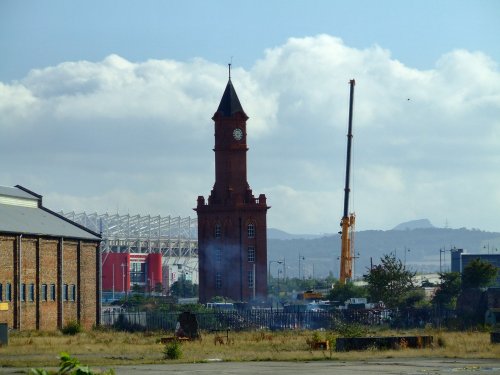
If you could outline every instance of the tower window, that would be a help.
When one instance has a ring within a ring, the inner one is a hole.
[[[247,227],[247,232],[248,238],[255,238],[255,225],[253,223],[249,223]]]
[[[248,271],[247,275],[248,285],[249,288],[253,288],[254,286],[254,276],[253,271]]]
[[[249,246],[248,249],[247,258],[248,262],[255,262],[255,247],[253,246]]]
[[[215,224],[214,234],[215,238],[221,238],[221,226],[218,222],[217,224]]]
[[[221,289],[222,287],[222,279],[221,274],[220,272],[216,272],[215,277],[215,288],[217,289]]]

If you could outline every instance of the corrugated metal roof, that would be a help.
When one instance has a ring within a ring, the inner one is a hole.
[[[99,240],[101,239],[92,232],[84,229],[69,220],[59,216],[42,206],[40,201],[40,207],[27,207],[22,205],[4,204],[0,204],[0,232],[6,233],[39,235],[55,237],[61,237],[78,239]],[[0,187],[0,195],[6,197],[29,198],[34,198],[38,201],[34,196],[20,189],[14,188],[6,188]]]
[[[37,200],[37,197],[22,190],[14,187],[10,187],[0,186],[0,195],[5,196],[21,198],[28,199],[32,199]]]

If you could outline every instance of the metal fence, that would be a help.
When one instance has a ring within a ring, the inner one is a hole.
[[[237,331],[263,329],[277,330],[290,329],[334,329],[343,324],[349,324],[356,323],[366,325],[377,325],[397,323],[399,326],[416,327],[432,322],[433,315],[428,313],[418,313],[406,311],[382,310],[342,310],[322,311],[286,312],[279,310],[265,310],[224,311],[202,312],[195,312],[199,329],[207,331],[228,329]],[[102,324],[106,326],[113,326],[125,329],[141,330],[159,330],[174,331],[176,326],[179,312],[130,312],[108,311],[102,314]]]

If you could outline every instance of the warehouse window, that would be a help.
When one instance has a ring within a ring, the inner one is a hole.
[[[76,285],[72,284],[71,286],[70,299],[71,301],[75,301],[76,297]]]
[[[222,249],[220,248],[216,248],[216,261],[217,263],[221,263],[222,261]]]
[[[64,284],[63,287],[63,299],[64,301],[68,301],[69,297],[68,299],[68,284]]]
[[[221,238],[221,224],[217,223],[216,225],[215,223],[215,230],[214,232],[215,238]]]
[[[42,284],[41,289],[41,300],[43,301],[47,301],[48,295],[47,284]]]
[[[56,286],[55,284],[51,284],[50,293],[50,299],[51,301],[55,301],[56,299]]]
[[[26,299],[26,284],[23,283],[21,289],[21,301],[25,301]]]
[[[0,301],[3,301],[3,284],[0,283]]]
[[[34,301],[35,291],[35,287],[33,283],[32,282],[29,286],[29,295],[28,297],[30,302],[33,302]]]
[[[6,300],[10,302],[12,298],[11,291],[11,285],[12,284],[8,283],[6,285],[6,293],[5,291],[6,297],[5,295]]]

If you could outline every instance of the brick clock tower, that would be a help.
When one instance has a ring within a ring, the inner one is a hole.
[[[198,197],[196,210],[198,218],[199,289],[199,299],[201,303],[209,302],[215,295],[238,301],[260,300],[267,297],[267,232],[266,215],[269,208],[266,203],[266,196],[262,194],[255,198],[247,181],[246,155],[248,150],[246,124],[248,117],[243,110],[229,76],[228,82],[218,108],[213,117],[215,130],[215,183],[207,202],[203,196]]]

